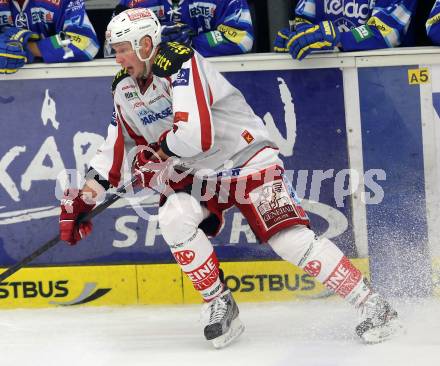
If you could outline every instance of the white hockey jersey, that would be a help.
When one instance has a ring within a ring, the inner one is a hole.
[[[165,131],[170,130],[162,144],[164,151],[180,158],[181,168],[208,171],[210,176],[240,175],[246,170],[260,168],[275,164],[282,166],[275,143],[270,138],[262,120],[254,113],[239,90],[234,87],[206,60],[196,52],[189,60],[183,63],[179,71],[170,77],[162,78],[153,75],[146,89],[141,91],[136,81],[130,77],[126,77],[117,84],[114,94],[115,119],[109,127],[107,138],[90,165],[104,178],[114,186],[118,186],[124,173],[128,172],[135,154],[133,147],[156,142]]]

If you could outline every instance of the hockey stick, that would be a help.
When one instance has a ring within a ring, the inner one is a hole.
[[[45,252],[56,245],[60,240],[60,235],[58,234],[39,248],[29,255],[2,273],[0,275],[0,283],[2,282],[20,269]],[[107,199],[100,204],[93,210],[87,214],[82,217],[78,222],[88,221],[103,211],[121,198],[123,194],[125,194],[128,188],[134,184],[138,180],[138,176],[134,176],[130,181],[126,183]]]
[[[296,25],[294,20],[296,15],[295,12],[297,0],[290,0],[288,3],[288,5],[289,9],[290,9],[288,22],[289,26],[291,32],[296,30],[295,29]]]

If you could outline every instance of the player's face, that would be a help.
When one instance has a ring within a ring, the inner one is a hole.
[[[139,78],[143,76],[145,72],[145,62],[140,60],[135,52],[132,47],[130,42],[122,42],[112,45],[112,48],[115,50],[116,62],[122,66],[122,67],[127,69],[128,73],[134,78]]]

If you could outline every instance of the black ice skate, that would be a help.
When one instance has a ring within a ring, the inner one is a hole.
[[[398,314],[390,305],[387,301],[382,298],[379,294],[373,293],[360,308],[362,321],[356,328],[357,335],[365,342],[369,344],[379,343],[388,339],[397,334],[403,328],[398,318]]]
[[[238,307],[229,289],[226,289],[223,293],[204,306],[205,320],[204,335],[207,340],[211,341],[215,348],[223,348],[241,335],[245,328],[238,317],[239,311]]]

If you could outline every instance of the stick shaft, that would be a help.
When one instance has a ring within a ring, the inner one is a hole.
[[[60,240],[60,235],[58,234],[48,241],[29,255],[2,273],[0,275],[0,283],[2,282],[20,269],[45,252],[56,245]],[[135,175],[131,180],[118,189],[118,190],[99,205],[93,210],[83,217],[82,217],[80,221],[87,221],[99,214],[115,202],[120,199],[127,189],[131,186],[136,182],[137,178]]]

